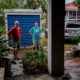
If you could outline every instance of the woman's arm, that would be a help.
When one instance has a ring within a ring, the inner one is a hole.
[[[29,32],[31,36],[32,35],[33,37],[33,32],[32,34],[33,30],[33,28],[31,28]]]

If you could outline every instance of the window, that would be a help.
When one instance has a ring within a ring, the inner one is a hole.
[[[78,24],[67,24],[66,28],[80,28],[80,25]]]
[[[80,19],[80,11],[78,11],[77,14],[77,18]]]

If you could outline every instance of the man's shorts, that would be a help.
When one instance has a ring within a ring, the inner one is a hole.
[[[35,47],[40,46],[40,40],[33,40],[33,46]]]
[[[13,48],[15,49],[19,49],[20,47],[20,41],[18,40],[13,40]]]

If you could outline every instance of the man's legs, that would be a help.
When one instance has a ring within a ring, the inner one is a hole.
[[[13,41],[13,45],[14,51],[13,50],[14,58],[15,60],[17,58],[16,49],[17,48],[16,45],[16,41]]]
[[[17,50],[16,48],[17,57],[18,59],[18,55],[20,48],[20,41],[18,41],[17,44]]]
[[[18,53],[20,46],[20,45],[19,41],[13,41],[14,53],[14,58],[17,59],[18,57]]]

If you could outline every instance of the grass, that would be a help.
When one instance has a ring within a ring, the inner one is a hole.
[[[43,47],[47,47],[46,38],[44,36],[42,39],[42,45]]]
[[[70,50],[72,47],[72,49],[76,49],[78,47],[76,45],[68,44],[64,44],[64,50]]]

